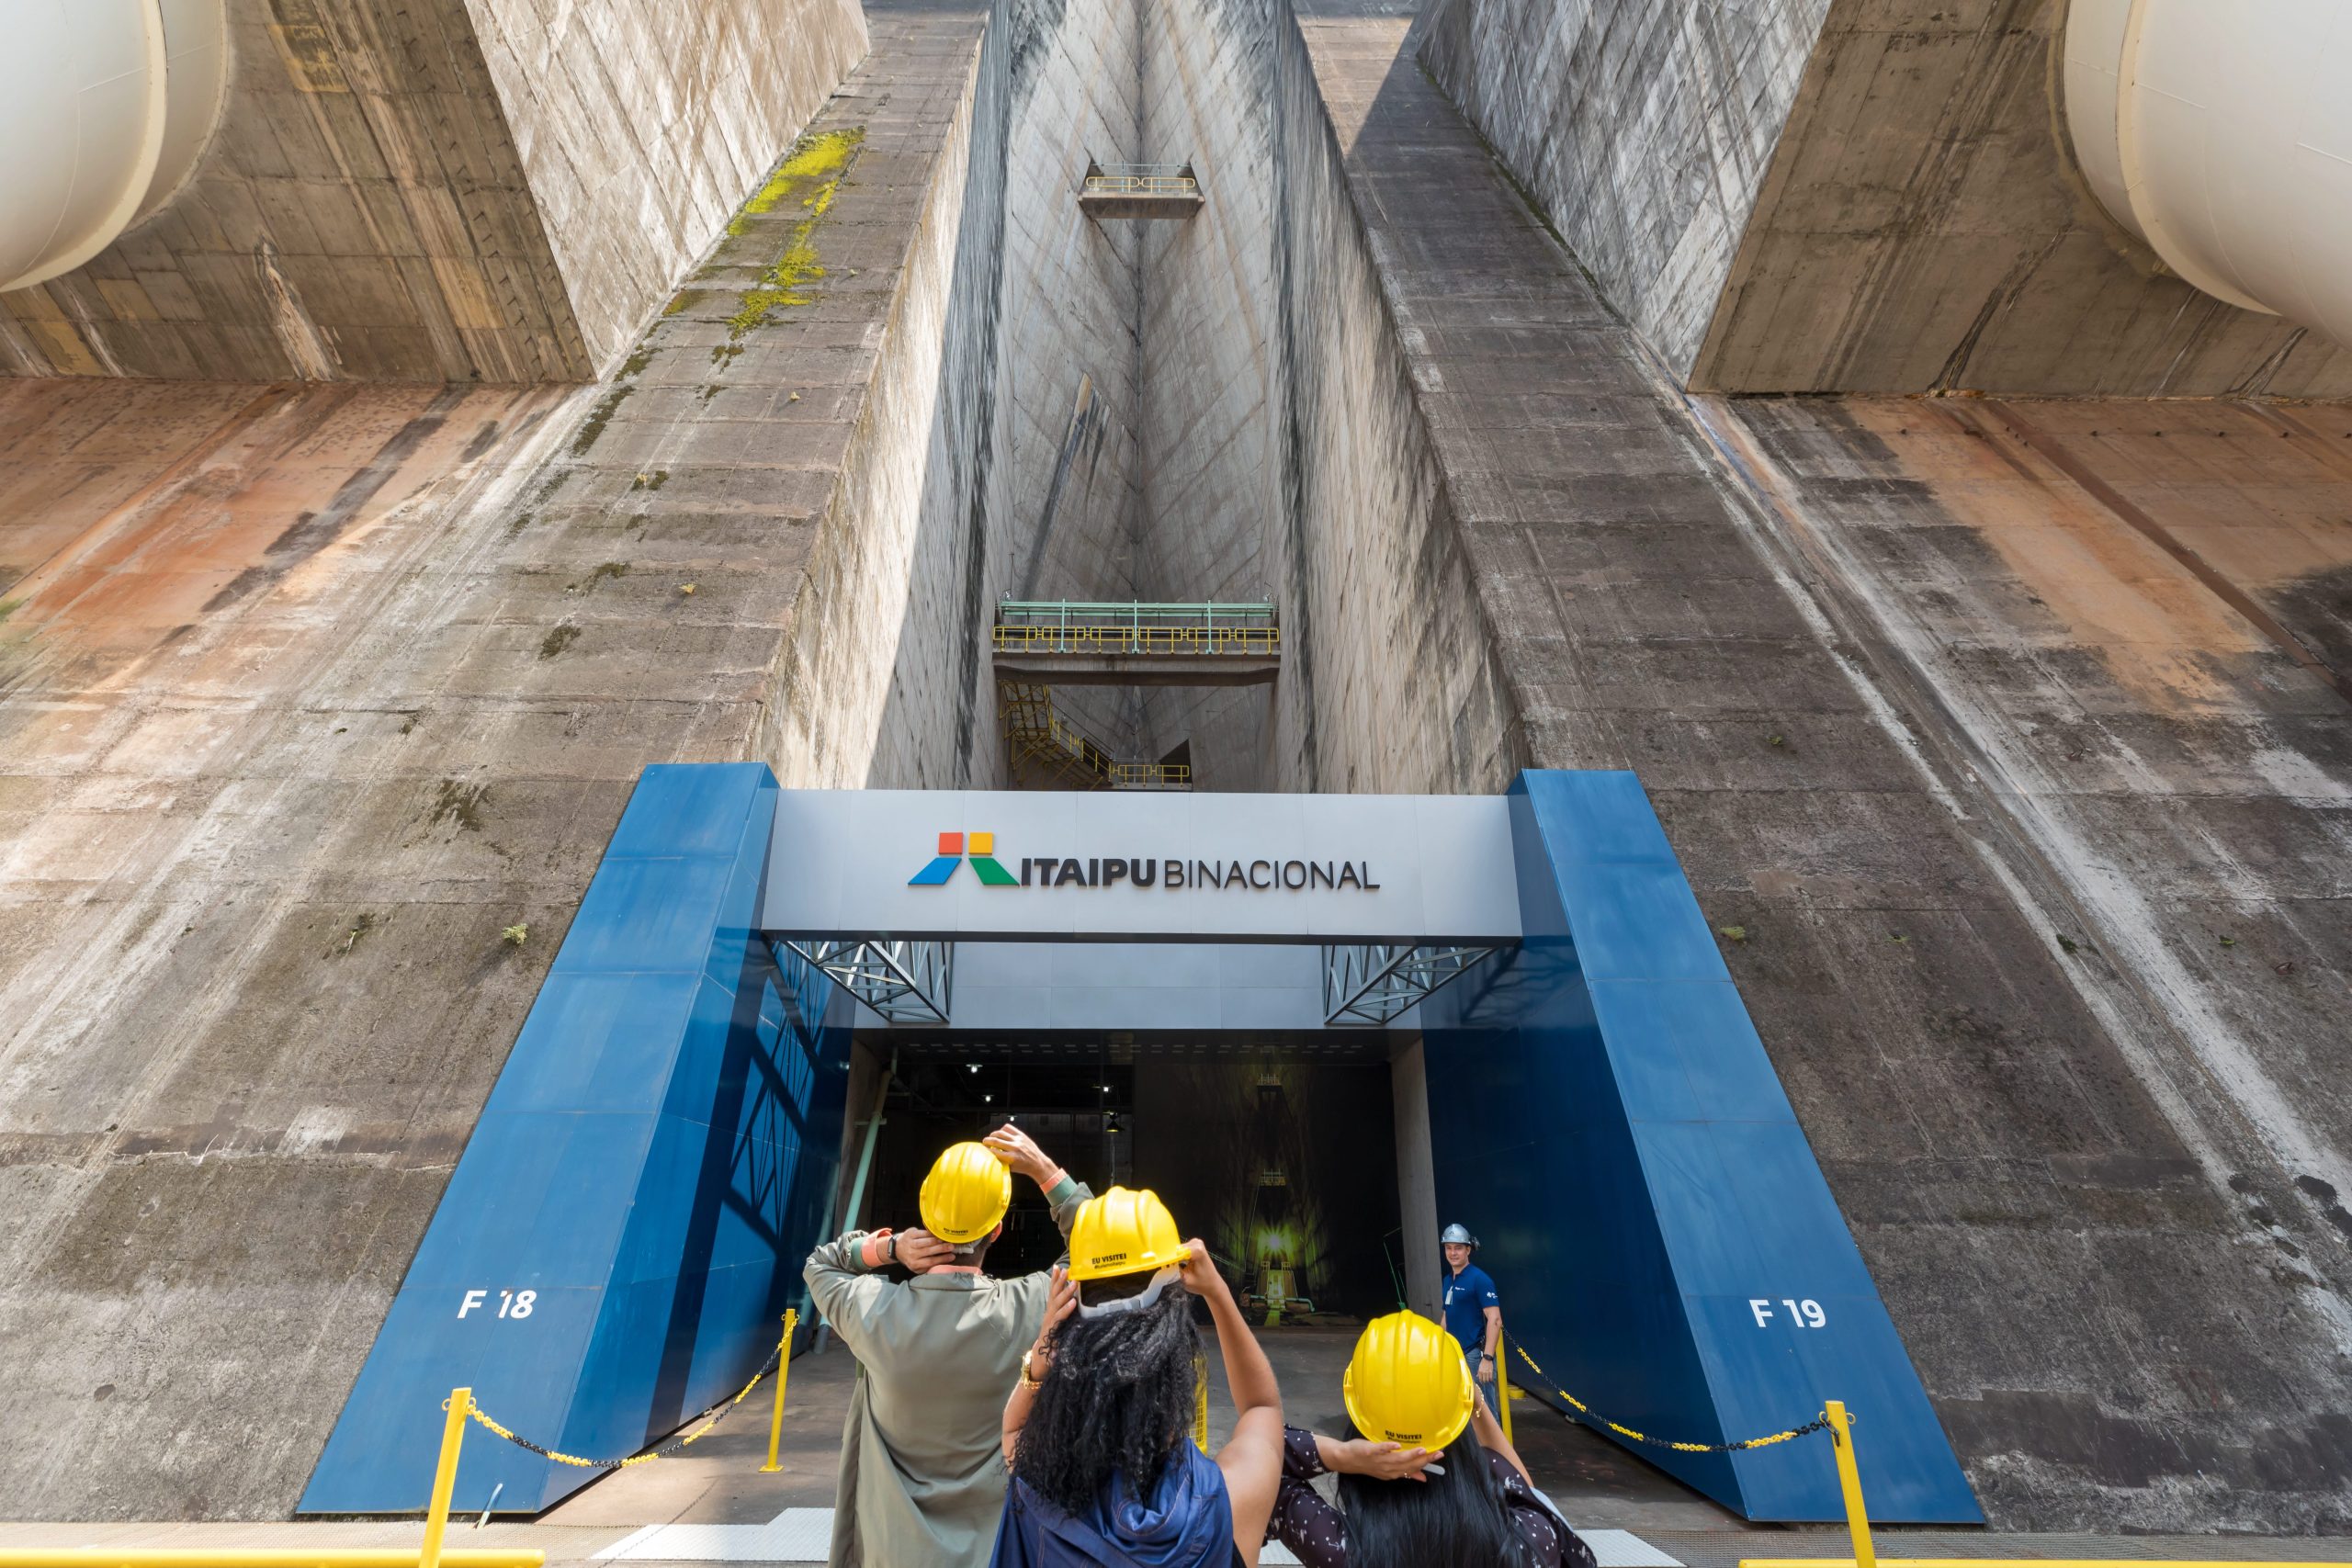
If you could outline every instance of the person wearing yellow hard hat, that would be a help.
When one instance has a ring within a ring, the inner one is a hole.
[[[1072,1226],[1070,1267],[1055,1283],[1046,1323],[1003,1410],[1001,1445],[1014,1476],[996,1543],[994,1568],[1222,1568],[1256,1563],[1279,1486],[1283,1442],[1282,1404],[1272,1370],[1202,1242],[1182,1240],[1174,1221],[1155,1193],[1115,1187],[1082,1206]],[[1237,1416],[1232,1436],[1213,1461],[1192,1442],[1199,1350],[1191,1303],[1204,1301],[1215,1324]]]
[[[1286,1430],[1283,1475],[1270,1528],[1306,1568],[1594,1568],[1593,1553],[1538,1490],[1476,1384],[1458,1341],[1441,1325],[1408,1311],[1375,1319],[1361,1335],[1343,1379],[1342,1398],[1354,1435],[1343,1440],[1294,1427]],[[1311,1482],[1328,1471],[1340,1475],[1337,1507],[1318,1495]]]
[[[920,1190],[921,1228],[899,1233],[853,1231],[811,1253],[804,1271],[814,1304],[860,1364],[842,1437],[830,1563],[835,1568],[978,1568],[987,1562],[1005,1496],[1006,1472],[999,1444],[1001,1403],[1020,1374],[1022,1356],[1045,1322],[1052,1280],[1047,1270],[1015,1279],[994,1279],[981,1272],[987,1249],[1001,1233],[1015,1173],[1028,1176],[1044,1190],[1065,1235],[1091,1193],[1044,1154],[1027,1134],[1008,1123],[979,1143],[959,1143],[940,1155]],[[885,1271],[895,1263],[914,1276],[896,1282]]]

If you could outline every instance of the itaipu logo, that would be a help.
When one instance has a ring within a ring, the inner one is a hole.
[[[909,880],[909,886],[933,886],[946,884],[967,855],[966,834],[959,832],[940,832],[936,857]],[[1019,886],[1018,881],[993,855],[994,836],[993,832],[974,832],[969,835],[968,857],[982,885],[991,886]]]
[[[1259,859],[1245,861],[1100,857],[1023,857],[1017,876],[995,857],[993,832],[940,832],[935,857],[909,880],[908,886],[932,887],[946,885],[967,858],[982,886],[991,887],[1110,887],[1124,882],[1141,889],[1158,886],[1171,891],[1196,889],[1305,890],[1311,889],[1379,891],[1380,885],[1370,878],[1368,862]]]

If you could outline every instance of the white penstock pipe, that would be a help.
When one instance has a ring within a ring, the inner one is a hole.
[[[50,281],[89,262],[131,225],[158,209],[187,181],[220,117],[230,70],[223,0],[0,0],[0,293]]]
[[[2064,100],[2069,138],[2087,181],[2109,214],[2150,245],[2172,271],[2203,292],[2237,307],[2285,317],[2338,344],[2352,347],[2352,7],[2338,0],[2071,0],[2064,39]]]

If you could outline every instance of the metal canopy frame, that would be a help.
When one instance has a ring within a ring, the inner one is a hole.
[[[1437,990],[1464,974],[1498,949],[1488,945],[1350,944],[1324,946],[1324,1002],[1327,1025],[1354,1023],[1384,1026]]]
[[[850,990],[862,1002],[891,1024],[949,1024],[954,949],[953,942],[890,940],[786,941],[784,944]]]

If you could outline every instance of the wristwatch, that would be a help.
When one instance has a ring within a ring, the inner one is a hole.
[[[886,1249],[886,1257],[888,1262],[894,1265],[898,1263],[898,1235],[894,1233],[888,1239]]]

